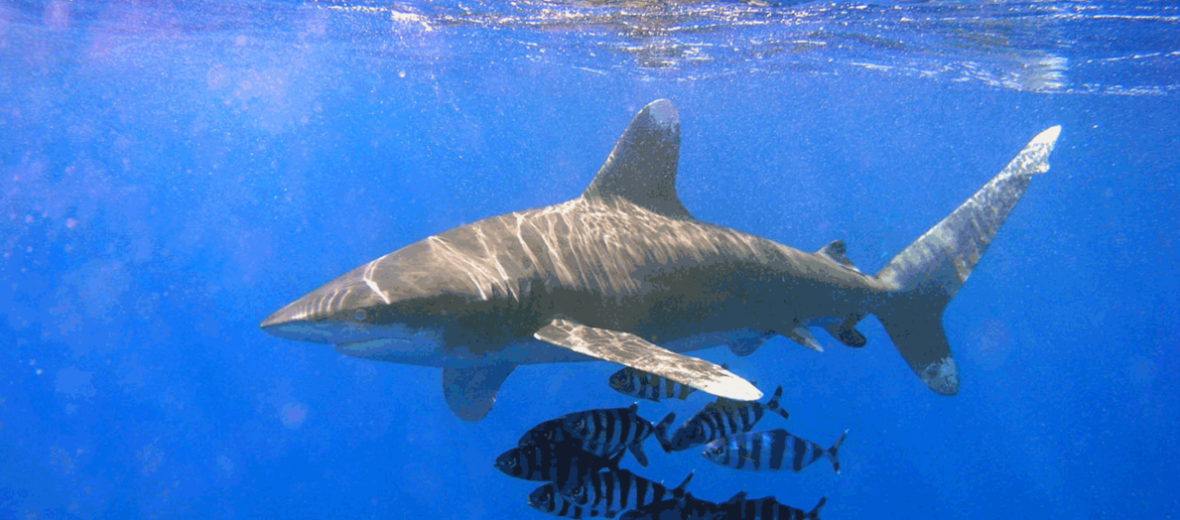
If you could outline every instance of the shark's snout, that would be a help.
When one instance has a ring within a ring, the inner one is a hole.
[[[337,344],[368,340],[374,337],[370,310],[384,301],[364,279],[363,274],[353,271],[323,286],[278,310],[263,320],[260,326],[265,332],[281,338],[302,341]]]

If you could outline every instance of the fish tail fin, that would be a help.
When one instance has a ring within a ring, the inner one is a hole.
[[[672,496],[678,498],[682,498],[686,496],[686,487],[693,477],[694,472],[690,472],[682,482],[676,487],[671,490]]]
[[[995,177],[949,215],[896,256],[876,275],[877,279],[891,288],[881,307],[875,312],[898,350],[912,370],[935,392],[945,395],[957,394],[959,381],[957,369],[941,324],[941,314],[973,270],[1010,212],[1025,192],[1033,175],[1049,170],[1048,159],[1062,128],[1055,126],[1040,133]]]
[[[671,442],[667,436],[667,429],[673,422],[675,418],[675,413],[670,413],[655,426],[655,435],[661,447],[666,453],[670,453],[673,451]]]
[[[648,460],[644,452],[643,452],[641,444],[635,443],[628,446],[629,449],[636,459],[639,464],[643,467],[648,467]]]
[[[821,498],[815,507],[809,512],[807,514],[806,518],[817,519],[819,514],[820,509],[826,504],[826,497],[821,497]]]
[[[780,384],[777,388],[772,397],[767,404],[767,408],[777,413],[785,419],[789,418],[789,415],[787,411],[781,408],[780,402],[783,392],[782,386]]]
[[[840,447],[844,441],[849,430],[845,430],[837,440],[824,452],[830,462],[835,472],[838,474],[840,473],[840,465],[837,454]]]
[[[606,462],[609,469],[614,470],[619,470],[619,463],[627,451],[626,449],[620,449],[615,453],[608,457]]]

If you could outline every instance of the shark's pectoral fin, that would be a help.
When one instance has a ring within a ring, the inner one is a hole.
[[[658,346],[632,334],[586,326],[565,320],[556,319],[533,334],[536,339],[592,357],[620,364],[664,377],[718,396],[747,401],[759,399],[763,394],[748,381],[715,364],[696,358],[681,355]]]
[[[472,422],[481,420],[493,407],[496,394],[503,383],[516,366],[507,362],[498,364],[466,368],[443,367],[443,385],[446,402],[453,413],[461,419]]]

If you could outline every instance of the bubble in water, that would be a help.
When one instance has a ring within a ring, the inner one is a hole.
[[[1012,335],[1004,323],[994,319],[984,319],[973,332],[969,352],[970,359],[985,370],[993,370],[1000,367],[1010,355],[1012,340]]]
[[[284,426],[291,430],[298,429],[304,423],[307,417],[308,409],[306,405],[296,402],[290,402],[284,404],[280,413],[280,418]]]

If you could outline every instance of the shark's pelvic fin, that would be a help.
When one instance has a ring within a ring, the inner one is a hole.
[[[1048,158],[1062,129],[1056,126],[1041,132],[994,178],[954,211],[895,257],[876,276],[894,287],[894,294],[876,313],[899,351],[914,372],[934,391],[946,395],[956,395],[959,381],[955,364],[941,324],[941,316],[946,306],[967,279],[1012,209],[1026,191],[1032,176],[1049,170]]]
[[[556,319],[533,334],[536,339],[592,357],[624,365],[639,370],[658,375],[698,389],[713,395],[744,401],[759,399],[763,394],[748,381],[715,364],[700,359],[678,354],[651,343],[633,334],[591,327],[560,319]]]
[[[748,356],[752,354],[766,342],[768,336],[760,336],[758,337],[744,338],[731,341],[728,345],[732,353],[741,357]]]
[[[677,110],[670,101],[661,99],[648,104],[633,119],[618,141],[592,182],[583,194],[584,198],[608,201],[613,198],[623,199],[656,213],[673,218],[692,218],[679,199],[675,187],[680,145],[680,130]]]
[[[496,394],[503,383],[516,366],[507,362],[491,365],[465,368],[443,367],[443,385],[446,402],[454,414],[465,421],[479,421],[492,409]]]
[[[817,352],[823,352],[824,350],[811,333],[806,327],[798,326],[785,334],[786,337],[807,348]]]

